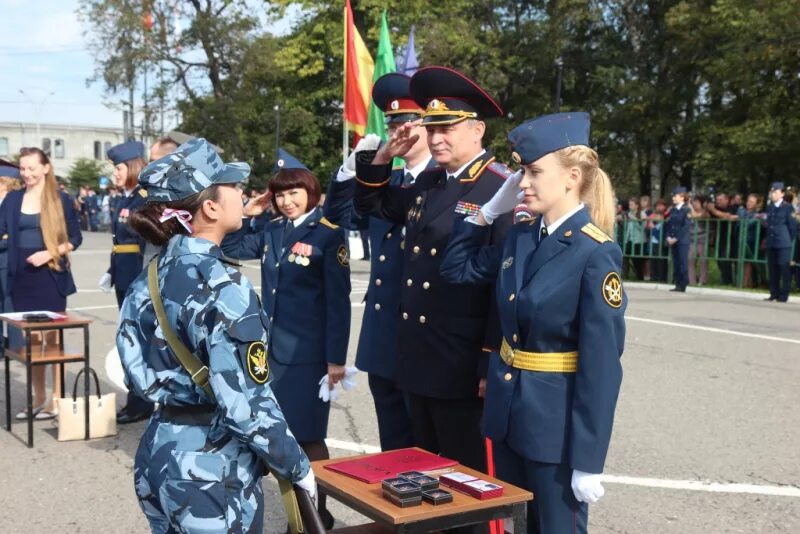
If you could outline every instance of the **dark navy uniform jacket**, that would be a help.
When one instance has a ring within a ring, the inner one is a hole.
[[[389,186],[391,165],[371,165],[375,152],[365,152],[359,155],[356,174],[358,183],[354,202],[356,210],[405,227],[400,305],[398,359],[396,381],[400,388],[411,393],[438,398],[476,398],[479,379],[485,376],[489,351],[499,347],[499,337],[491,287],[450,284],[440,276],[439,267],[456,218],[475,212],[494,195],[510,172],[487,151],[448,184],[445,168],[434,168],[422,172],[411,187]],[[510,214],[499,219],[486,236],[486,244],[500,242],[513,219]],[[377,254],[378,263],[396,260],[389,253]]]
[[[541,353],[578,352],[577,372],[567,373],[521,370],[507,365],[497,354],[493,354],[490,364],[484,410],[484,432],[490,439],[505,441],[522,456],[534,461],[569,465],[573,469],[591,473],[602,472],[612,429],[614,413],[622,376],[620,357],[623,351],[625,331],[624,314],[627,303],[620,281],[622,254],[618,245],[591,223],[585,207],[569,218],[550,236],[539,242],[540,220],[513,225],[503,246],[482,247],[491,228],[462,221],[457,225],[442,265],[443,276],[453,282],[481,284],[495,283],[503,337],[512,349]]]
[[[793,216],[793,206],[784,200],[779,207],[775,207],[774,203],[770,203],[767,209],[767,233],[766,246],[769,248],[787,248],[791,247],[797,235],[797,222]]]
[[[403,262],[402,257],[403,225],[371,216],[368,227],[371,261],[370,279],[365,299],[365,309],[357,348],[356,365],[360,370],[389,379],[395,379],[397,362],[398,326],[400,319],[400,297],[402,285]],[[353,211],[353,197],[356,186],[356,180],[340,182],[332,180],[329,187],[324,210],[327,218],[336,223],[346,225]],[[402,186],[404,181],[403,168],[392,169],[390,186]],[[429,169],[435,165],[431,158]]]
[[[688,217],[690,210],[685,202],[680,209],[673,207],[670,211],[665,223],[666,229],[666,236],[669,237],[677,238],[677,245],[686,245],[690,244],[690,228],[691,222]]]
[[[7,241],[8,253],[8,270],[6,287],[10,289],[13,285],[18,261],[17,255],[18,251],[19,222],[24,190],[9,192],[0,207],[0,236]],[[75,209],[73,199],[66,193],[60,192],[67,232],[68,240],[76,250],[82,243],[79,214]],[[63,296],[74,294],[77,290],[66,259],[61,257],[61,271],[48,270],[54,278],[59,292]]]
[[[270,321],[270,345],[269,356],[284,365],[326,362],[332,364],[344,365],[346,360],[351,316],[349,258],[346,247],[344,230],[324,219],[318,207],[291,233],[286,247],[282,251],[282,242],[286,221],[283,217],[271,221],[261,233],[249,234],[246,228],[227,236],[222,244],[223,251],[230,257],[242,259],[261,259],[262,304]],[[310,245],[311,255],[307,266],[288,260],[295,244]]]
[[[129,214],[145,204],[146,195],[143,189],[137,186],[128,197],[123,195],[115,202],[115,211],[111,220],[112,239],[114,245],[139,245],[140,253],[116,253],[112,252],[111,256],[109,272],[112,278],[112,282],[123,294],[137,276],[141,273],[143,266],[143,259],[146,243],[128,224]]]

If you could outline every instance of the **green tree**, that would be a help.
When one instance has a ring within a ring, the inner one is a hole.
[[[110,170],[107,165],[103,162],[88,158],[77,158],[69,170],[68,178],[69,184],[71,188],[76,189],[83,186],[97,187],[99,178],[104,175],[107,175]]]

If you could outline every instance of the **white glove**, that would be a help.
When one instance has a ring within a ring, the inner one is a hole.
[[[501,215],[512,211],[524,198],[524,192],[519,189],[519,185],[523,175],[523,171],[519,170],[505,180],[503,184],[489,201],[483,205],[480,211],[488,224],[492,224],[495,219]]]
[[[319,382],[320,387],[318,397],[324,402],[334,401],[338,400],[340,393],[339,384],[343,390],[348,391],[352,389],[356,386],[356,376],[359,371],[354,367],[347,367],[345,370],[345,375],[343,379],[331,389],[329,387],[329,382],[327,374],[322,377]]]
[[[344,378],[340,382],[342,386],[343,390],[348,391],[356,387],[356,376],[359,372],[357,368],[353,367],[347,367],[345,370],[345,374]]]
[[[308,474],[301,480],[297,482],[297,486],[304,490],[308,492],[313,502],[316,504],[317,498],[317,486],[314,473],[310,468]]]
[[[106,272],[101,277],[99,281],[98,286],[103,292],[108,293],[112,292],[112,279],[110,273]]]
[[[368,150],[377,150],[381,142],[381,138],[375,134],[368,134],[360,140],[343,165],[337,174],[336,181],[341,182],[349,180],[355,177],[356,171],[356,163],[357,153]]]
[[[604,488],[601,483],[602,474],[593,474],[587,473],[577,470],[573,470],[571,481],[571,487],[576,498],[579,502],[588,503],[596,503],[605,493]]]

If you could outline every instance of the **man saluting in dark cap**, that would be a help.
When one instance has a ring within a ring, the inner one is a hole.
[[[397,374],[397,385],[407,394],[415,444],[482,471],[486,469],[485,447],[480,428],[484,379],[490,350],[497,350],[499,342],[491,287],[448,284],[439,273],[440,263],[456,218],[474,214],[488,201],[511,173],[483,148],[484,118],[503,116],[503,110],[483,89],[460,73],[446,67],[428,67],[418,71],[411,79],[410,92],[413,99],[424,111],[422,120],[431,154],[438,167],[419,173],[413,184],[390,185],[392,158],[404,156],[419,139],[415,122],[406,123],[394,130],[388,142],[377,151],[362,151],[357,154],[355,206],[357,211],[405,225]],[[501,241],[511,222],[511,215],[498,218],[486,243]]]

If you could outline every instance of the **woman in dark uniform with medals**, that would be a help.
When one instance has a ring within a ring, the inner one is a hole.
[[[344,230],[326,220],[317,206],[321,192],[320,183],[303,164],[281,149],[275,173],[269,183],[269,191],[248,203],[244,214],[253,217],[261,214],[271,194],[274,209],[282,216],[268,223],[261,232],[247,234],[247,224],[237,233],[229,235],[222,244],[224,253],[232,258],[261,260],[262,288],[262,304],[270,321],[269,364],[273,374],[272,388],[282,408],[290,429],[312,461],[330,458],[325,441],[331,404],[319,398],[321,379],[326,376],[330,389],[344,377],[351,316],[349,259]],[[319,508],[325,527],[332,528],[333,518],[326,509],[324,495],[320,495]]]
[[[145,242],[128,224],[130,214],[145,205],[146,191],[139,186],[137,178],[146,165],[144,158],[144,145],[137,141],[129,141],[109,148],[107,155],[114,165],[113,177],[120,192],[111,220],[111,226],[113,243],[109,269],[101,278],[99,285],[102,290],[109,291],[114,287],[118,308],[122,305],[129,286],[142,271]],[[126,424],[146,419],[153,412],[153,404],[138,397],[133,391],[129,391],[126,404],[117,414],[117,423]]]
[[[605,493],[600,481],[606,456],[622,374],[620,361],[625,337],[624,314],[627,302],[620,280],[621,248],[608,236],[613,233],[614,211],[613,191],[608,176],[600,168],[597,154],[589,146],[589,116],[584,113],[566,113],[541,117],[521,125],[509,134],[516,160],[524,168],[509,179],[476,216],[457,222],[441,268],[443,276],[453,283],[495,283],[503,340],[500,354],[493,354],[487,379],[483,431],[494,443],[497,477],[532,490],[536,497],[528,509],[528,532],[544,534],[587,531],[588,503],[597,501]],[[513,210],[520,201],[540,216],[512,226],[503,245],[481,246],[496,216]]]

